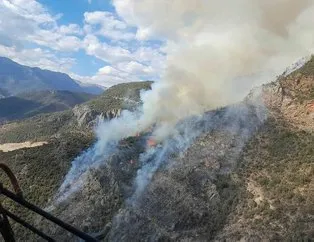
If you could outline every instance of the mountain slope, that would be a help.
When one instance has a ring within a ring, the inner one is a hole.
[[[314,87],[314,56],[304,66],[287,76],[282,76],[275,82],[263,86],[263,94],[264,102],[269,111],[269,117],[253,138],[247,144],[238,160],[237,173],[240,190],[239,195],[240,199],[234,210],[230,213],[229,218],[223,229],[217,236],[217,240],[226,240],[233,238],[260,241],[270,241],[275,240],[288,241],[314,240],[314,222],[313,218],[314,210],[314,164],[313,160],[314,152],[313,146],[314,142],[314,111],[313,107],[314,101],[313,91]]]
[[[7,121],[15,119],[21,119],[37,115],[37,114],[61,111],[72,108],[76,105],[87,101],[95,97],[94,95],[85,93],[75,93],[67,91],[33,91],[35,92],[22,93],[18,95],[0,99],[0,121]]]
[[[4,57],[0,57],[0,86],[8,91],[11,95],[15,95],[24,92],[32,91],[37,90],[65,90],[75,92],[87,92],[95,94],[100,94],[104,90],[96,86],[92,86],[85,88],[81,86],[75,81],[67,75],[63,73],[55,72],[41,69],[37,67],[33,68],[21,65],[9,59]]]

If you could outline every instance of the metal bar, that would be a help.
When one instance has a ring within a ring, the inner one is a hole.
[[[0,163],[0,168],[6,173],[10,180],[14,190],[16,194],[17,195],[23,197],[22,191],[17,180],[17,179],[12,171],[6,164],[2,163]]]
[[[25,200],[21,197],[15,194],[3,187],[0,187],[0,193],[1,193],[16,202],[42,216],[56,224],[60,226],[66,230],[72,233],[86,241],[92,241],[90,242],[99,241],[85,233],[66,223],[50,214],[29,202]]]
[[[50,237],[39,230],[18,217],[9,211],[3,208],[3,212],[9,217],[18,223],[30,230],[41,237],[50,242],[55,242],[55,240]]]
[[[2,236],[4,240],[4,241],[9,242],[15,242],[14,234],[11,227],[10,223],[6,215],[5,213],[4,215],[3,209],[1,209],[0,218],[0,233]]]

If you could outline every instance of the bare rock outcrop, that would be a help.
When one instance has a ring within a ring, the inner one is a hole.
[[[85,126],[89,126],[91,122],[93,122],[99,114],[96,112],[90,109],[90,107],[86,105],[83,105],[79,106],[75,106],[73,109],[73,113],[76,119],[79,126],[80,127]]]
[[[97,117],[101,116],[106,119],[109,120],[120,116],[121,114],[121,109],[117,109],[109,110],[103,113],[101,113],[91,109],[88,105],[81,105],[79,106],[75,106],[73,109],[73,113],[76,119],[79,126],[80,127],[81,127],[85,126],[90,127],[94,125],[97,119]]]
[[[263,87],[263,97],[265,105],[269,108],[270,111],[282,116],[288,121],[296,127],[306,131],[314,131],[314,76],[307,76],[300,74],[292,74],[286,77],[280,77],[278,81],[268,84]]]

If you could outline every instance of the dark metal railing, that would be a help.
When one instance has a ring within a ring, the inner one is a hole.
[[[81,231],[69,224],[68,224],[24,199],[22,191],[20,187],[16,178],[13,173],[7,165],[0,163],[0,167],[8,176],[12,184],[15,193],[3,187],[2,183],[0,183],[0,195],[3,195],[9,198],[15,202],[32,211],[42,216],[48,220],[58,225],[64,229],[86,241],[98,241],[97,239]],[[15,241],[14,236],[11,226],[9,222],[8,217],[15,221],[39,236],[48,241],[55,241],[54,239],[39,230],[21,218],[2,207],[0,203],[0,231],[5,241],[11,242]]]

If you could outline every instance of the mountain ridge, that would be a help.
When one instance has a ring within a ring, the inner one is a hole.
[[[0,122],[6,122],[19,119],[23,119],[44,113],[48,113],[62,111],[69,109],[73,107],[78,104],[85,102],[95,97],[93,94],[72,92],[68,91],[47,90],[45,91],[31,91],[24,93],[17,94],[16,96],[11,96],[0,99]]]
[[[19,64],[8,58],[4,57],[0,57],[0,84],[1,88],[5,89],[10,95],[16,95],[23,92],[38,90],[66,90],[74,92],[88,92],[94,94],[99,94],[105,90],[99,86],[86,84],[82,85],[77,81],[73,80],[70,76],[64,73],[47,70],[36,67],[31,67]]]

